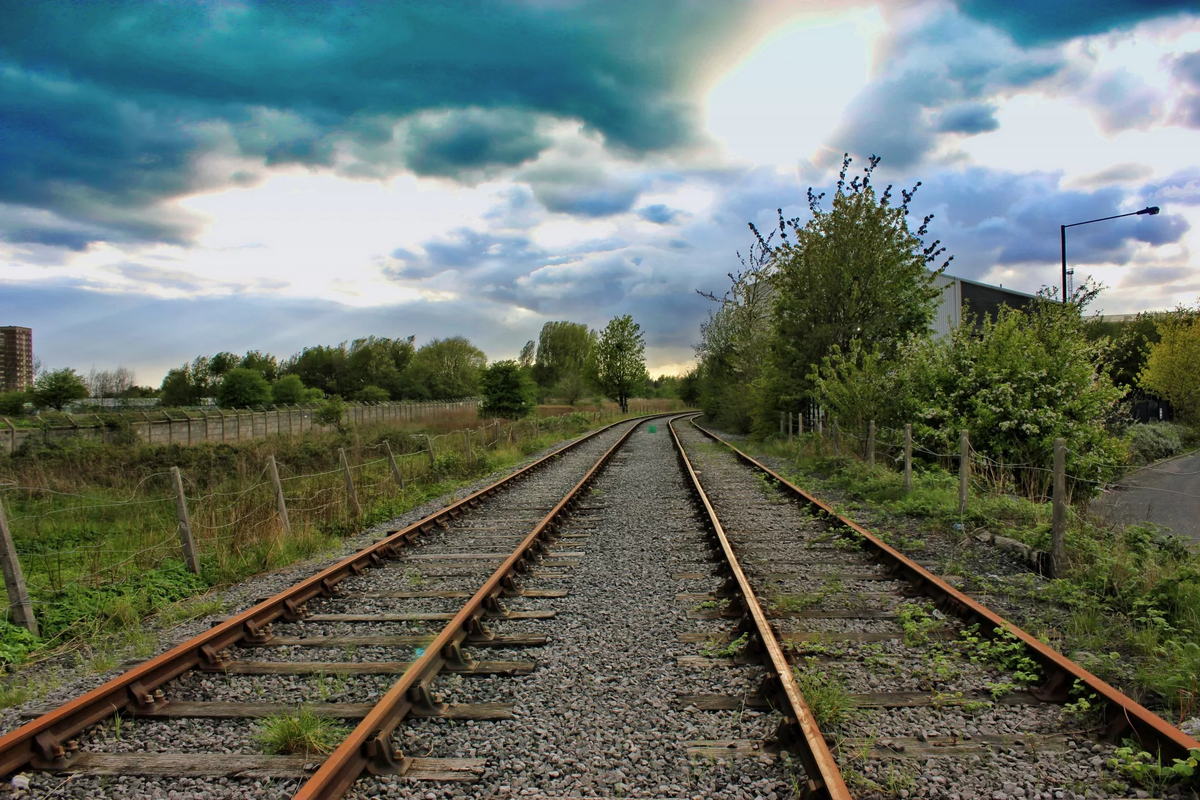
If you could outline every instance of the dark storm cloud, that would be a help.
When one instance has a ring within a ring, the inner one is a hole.
[[[894,167],[903,168],[916,164],[936,148],[939,133],[976,134],[996,129],[995,121],[985,110],[991,98],[1028,88],[1057,74],[1066,65],[1060,53],[1050,49],[1024,50],[1001,33],[947,10],[932,15],[890,37],[879,77],[850,102],[841,123],[827,143],[837,151],[876,153]]]
[[[694,137],[694,111],[683,97],[692,66],[747,12],[741,6],[713,0],[622,4],[585,0],[563,7],[543,4],[446,2],[437,4],[278,2],[145,3],[141,1],[61,4],[18,0],[6,3],[0,34],[0,201],[50,209],[66,218],[108,227],[96,236],[186,243],[193,233],[192,220],[167,216],[155,204],[198,188],[194,156],[227,148],[270,164],[330,165],[341,141],[360,157],[378,156],[384,163],[351,167],[357,175],[375,175],[408,166],[424,174],[453,176],[491,165],[519,165],[545,148],[531,114],[578,120],[617,150],[637,154],[685,143]],[[391,147],[394,125],[421,112],[450,112],[442,122],[416,118],[406,131],[410,140]],[[578,198],[581,213],[609,213],[617,198]]]
[[[665,205],[661,204],[654,204],[637,210],[638,216],[646,221],[662,225],[672,223],[678,217],[678,212],[669,208]]]
[[[1063,41],[1075,37],[1103,33],[1162,16],[1196,10],[1195,0],[1056,0],[1049,2],[1042,0],[958,0],[959,8],[974,17],[1003,29],[1025,46]]]
[[[957,106],[953,106],[938,114],[936,130],[943,133],[957,133],[974,134],[983,133],[995,130],[999,127],[999,123],[995,116],[995,109],[987,103],[968,103]]]
[[[956,257],[949,271],[962,277],[981,278],[995,267],[1028,267],[1031,289],[1045,283],[1056,283],[1053,268],[1060,260],[1059,226],[1136,210],[1144,203],[1144,191],[1108,186],[1089,191],[1065,189],[1059,185],[1059,176],[1042,173],[1019,174],[975,168],[961,171],[944,171],[926,179],[913,204],[914,214],[937,212],[930,229]],[[1071,263],[1131,263],[1138,242],[1157,246],[1180,241],[1189,228],[1186,218],[1166,211],[1158,216],[1131,217],[1068,230],[1068,253]]]

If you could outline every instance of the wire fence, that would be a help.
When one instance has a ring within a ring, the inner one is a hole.
[[[510,421],[494,420],[432,436],[392,431],[370,444],[358,443],[341,451],[327,444],[305,443],[305,447],[323,448],[322,458],[339,466],[313,470],[278,460],[278,485],[265,463],[229,477],[217,486],[205,487],[185,469],[179,470],[182,497],[176,490],[173,470],[158,469],[141,476],[125,476],[126,491],[71,491],[0,478],[0,513],[6,512],[13,557],[22,569],[34,616],[43,622],[43,633],[60,637],[77,626],[69,607],[77,604],[82,614],[89,606],[78,598],[109,598],[108,609],[120,598],[143,603],[145,593],[186,594],[284,564],[329,545],[331,540],[417,504],[450,481],[479,475],[500,464],[495,451],[508,450],[509,457],[535,451],[550,438],[562,439],[617,417],[617,412],[607,411]],[[198,577],[185,574],[187,541],[189,535],[202,571]],[[280,496],[287,512],[288,532],[279,509]]]

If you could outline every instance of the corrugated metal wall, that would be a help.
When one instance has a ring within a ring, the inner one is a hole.
[[[955,277],[943,274],[934,276],[934,281],[942,290],[942,296],[937,307],[932,326],[935,337],[939,338],[947,334],[958,325],[961,320],[962,297],[961,282]]]

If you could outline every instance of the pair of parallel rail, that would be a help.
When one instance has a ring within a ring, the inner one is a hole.
[[[584,491],[637,428],[626,421],[602,428],[497,482],[381,540],[271,598],[15,730],[0,738],[0,775],[26,769],[65,769],[75,757],[68,744],[80,732],[116,713],[145,714],[158,712],[169,703],[161,687],[192,669],[219,670],[229,663],[228,651],[234,646],[263,644],[271,640],[271,622],[303,620],[308,600],[337,597],[340,582],[398,556],[419,536],[468,513],[487,499],[551,464],[560,455],[621,424],[630,426],[471,596],[422,653],[294,796],[302,800],[331,800],[342,796],[362,774],[404,774],[412,762],[393,748],[391,733],[410,715],[431,716],[446,709],[431,689],[433,680],[443,669],[470,666],[464,647],[487,644],[492,637],[482,620],[497,609],[501,597],[519,593],[518,578],[546,551],[558,528],[579,505]],[[769,476],[782,490],[865,543],[877,559],[948,612],[962,617],[968,624],[981,621],[986,632],[998,627],[1019,637],[1050,678],[1038,696],[1046,700],[1062,700],[1077,678],[1108,702],[1109,734],[1130,728],[1147,749],[1158,749],[1165,759],[1184,755],[1199,743],[985,607],[966,596],[708,430],[696,426],[705,435],[731,449],[742,463]],[[750,652],[757,653],[770,670],[766,697],[785,718],[776,736],[777,744],[795,754],[805,767],[806,783],[802,788],[804,798],[851,798],[836,763],[797,685],[793,671],[676,430],[677,416],[669,426],[682,465],[719,557],[718,569],[728,580],[723,592],[743,615],[743,629],[752,634]]]

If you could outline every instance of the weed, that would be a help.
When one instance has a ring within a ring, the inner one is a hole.
[[[1010,674],[1012,681],[1017,684],[1032,685],[1041,681],[1041,666],[1029,656],[1024,643],[1010,631],[998,627],[993,630],[994,638],[988,639],[979,635],[979,625],[975,624],[963,631],[960,636],[960,645],[973,663],[983,662],[992,664],[1002,671]]]
[[[405,577],[411,587],[419,589],[426,585],[426,581],[420,570],[414,567],[415,568],[410,568],[405,571]]]
[[[897,610],[897,615],[902,625],[905,644],[911,647],[922,645],[929,642],[929,634],[941,626],[941,621],[932,615],[934,608],[933,603],[917,602],[901,604]]]
[[[794,666],[793,671],[799,688],[818,726],[823,729],[843,726],[853,704],[840,676],[833,670],[819,669],[816,665],[816,659],[809,657],[805,667]]]
[[[744,633],[738,637],[723,644],[724,634],[713,634],[701,649],[701,655],[708,658],[736,657],[747,644],[749,640],[748,634]]]
[[[318,714],[307,707],[301,707],[295,712],[269,716],[262,720],[256,733],[256,739],[267,753],[280,754],[324,755],[330,753],[351,732],[349,727],[339,724],[330,718]]]
[[[1122,747],[1116,750],[1113,757],[1108,760],[1108,766],[1124,776],[1154,792],[1167,786],[1196,778],[1197,770],[1200,766],[1200,749],[1191,749],[1187,759],[1174,759],[1170,765],[1162,766],[1161,759],[1141,749],[1139,745],[1131,740],[1125,740]]]

